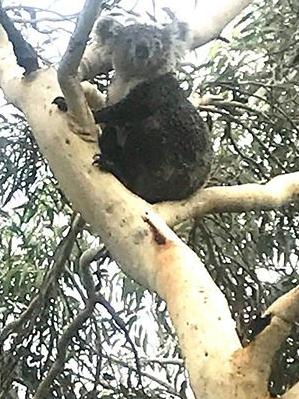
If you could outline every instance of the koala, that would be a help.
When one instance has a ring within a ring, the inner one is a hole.
[[[99,137],[100,153],[95,163],[102,169],[113,174],[130,190],[151,203],[186,199],[204,184],[209,174],[212,160],[212,153],[209,133],[203,120],[196,109],[187,99],[175,76],[180,60],[188,46],[190,35],[186,24],[175,21],[163,28],[141,24],[124,26],[110,18],[98,19],[94,29],[93,42],[85,52],[79,70],[79,77],[85,78],[97,75],[97,63],[107,66],[111,64],[114,70],[114,75],[108,89],[106,106],[94,112],[95,121],[101,125],[102,133]]]

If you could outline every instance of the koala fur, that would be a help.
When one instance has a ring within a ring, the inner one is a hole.
[[[209,173],[212,155],[209,139],[209,135],[204,122],[195,108],[185,97],[175,77],[171,74],[166,74],[137,85],[124,99],[95,113],[95,121],[106,124],[98,142],[101,150],[99,163],[102,168],[114,174],[129,189],[151,203],[169,200],[180,200],[186,198],[203,185]]]
[[[180,60],[183,56],[188,45],[191,39],[187,24],[176,21],[163,28],[159,28],[154,26],[139,24],[124,26],[111,18],[101,18],[96,22],[93,34],[94,47],[98,46],[105,55],[105,58],[111,60],[115,74],[113,79],[108,89],[108,105],[114,104],[125,97],[136,85],[152,78],[176,71]],[[95,53],[95,47],[91,50]]]
[[[101,168],[112,173],[130,190],[152,203],[168,200],[179,200],[188,197],[204,184],[210,170],[212,154],[208,131],[200,115],[193,105],[186,98],[175,77],[176,70],[190,39],[186,24],[175,21],[163,28],[139,24],[124,26],[111,19],[104,18],[97,22],[94,31],[94,40],[98,47],[104,50],[105,55],[112,63],[115,73],[107,93],[107,107],[94,113],[95,121],[102,125],[102,134],[99,139],[101,153],[97,162]]]

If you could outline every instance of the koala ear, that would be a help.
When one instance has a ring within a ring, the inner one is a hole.
[[[175,20],[166,26],[166,30],[168,30],[174,40],[180,41],[182,45],[184,43],[188,44],[191,38],[191,32],[189,27],[187,23],[185,22],[179,21],[175,19]]]
[[[102,17],[97,20],[94,27],[93,31],[94,39],[99,43],[102,45],[108,45],[112,43],[116,36],[120,31],[123,27],[123,25],[111,17]]]
[[[180,22],[178,21],[176,22],[177,28],[177,39],[183,42],[188,43],[190,39],[190,30],[188,24],[184,22]]]
[[[169,35],[171,39],[173,44],[173,48],[175,52],[177,57],[179,57],[179,58],[184,56],[186,50],[188,49],[192,39],[192,36],[191,31],[187,23],[179,21],[175,19],[174,21],[167,25],[166,25],[165,29],[166,31]]]

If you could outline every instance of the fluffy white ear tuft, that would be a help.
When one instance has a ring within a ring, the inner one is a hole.
[[[187,23],[176,20],[173,21],[164,28],[169,32],[169,34],[172,39],[173,49],[178,59],[182,58],[185,54],[186,50],[188,50],[193,39],[192,32],[190,29],[189,25]]]
[[[104,17],[97,20],[93,29],[92,36],[95,41],[102,46],[108,46],[112,44],[116,36],[119,32],[123,25],[114,19],[110,17]]]

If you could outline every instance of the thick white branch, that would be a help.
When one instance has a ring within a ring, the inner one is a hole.
[[[190,27],[193,33],[193,41],[190,47],[192,49],[199,47],[218,37],[226,25],[230,22],[245,8],[251,3],[251,0],[222,0],[221,5],[219,1],[215,6],[215,12],[211,15],[206,15],[205,10],[205,6],[201,7],[201,2],[198,2],[197,11],[195,11],[192,24],[191,23]]]
[[[55,71],[51,70],[37,72],[33,79],[23,78],[5,34],[0,30],[0,84],[7,98],[24,112],[41,150],[48,161],[64,192],[94,231],[99,234],[124,271],[137,281],[157,293],[166,300],[169,312],[177,332],[181,348],[196,396],[208,399],[224,398],[251,399],[267,394],[268,363],[261,371],[256,352],[249,347],[241,349],[230,313],[225,299],[194,252],[180,241],[177,237],[153,211],[153,207],[128,191],[112,175],[101,172],[92,166],[92,156],[98,150],[91,144],[85,143],[69,130],[65,114],[61,113],[51,102],[60,92]],[[237,212],[245,209],[241,207],[256,206],[267,197],[269,207],[275,203],[275,199],[291,201],[298,193],[298,174],[283,176],[284,189],[282,194],[280,181],[281,177],[274,179],[265,186],[251,185],[236,187],[219,187],[202,190],[197,196],[208,195],[205,206],[210,212],[224,210],[220,205],[227,200],[226,210],[230,210],[229,205]],[[156,208],[172,222],[178,220],[165,211],[165,205]],[[277,305],[273,309],[273,327],[281,312],[281,307]],[[187,216],[186,210],[189,206],[186,202],[179,204]],[[297,310],[292,310],[287,315],[297,315]],[[285,334],[281,322],[279,334]],[[193,210],[197,194],[191,201]],[[207,200],[214,205],[208,208]],[[267,187],[262,194],[263,187]]]
[[[299,321],[299,285],[292,290],[280,297],[267,309],[266,314],[270,314],[276,316],[281,320],[287,323],[292,324]]]
[[[281,297],[280,297],[269,307],[265,313],[265,315],[270,314],[272,315],[271,323],[254,339],[255,345],[248,345],[252,346],[251,351],[260,364],[260,366],[268,364],[271,368],[271,363],[274,355],[290,332],[292,326],[299,321],[299,285]]]
[[[39,71],[33,80],[22,78],[12,70],[18,71],[12,50],[2,33],[1,45],[5,47],[0,56],[0,85],[9,101],[16,105],[24,112],[42,152],[47,159],[64,192],[71,201],[74,209],[78,210],[94,231],[99,234],[125,273],[133,277],[136,281],[157,292],[167,301],[170,314],[177,332],[189,372],[194,391],[208,399],[214,399],[222,394],[224,387],[229,390],[230,381],[223,366],[234,350],[240,346],[226,300],[221,292],[216,286],[203,265],[193,251],[183,244],[161,219],[154,214],[150,205],[128,191],[110,174],[101,172],[92,165],[92,157],[96,150],[93,145],[82,141],[69,130],[65,115],[50,102],[60,93],[55,70]],[[218,376],[215,384],[215,372]]]
[[[205,215],[213,213],[234,212],[241,212],[253,210],[268,209],[274,209],[282,206],[299,199],[299,172],[281,175],[275,177],[265,184],[246,184],[238,186],[216,187],[212,187],[200,190],[190,198],[184,201],[157,204],[153,207],[163,218],[169,225],[173,225],[184,220],[194,217],[201,217]]]
[[[292,388],[281,397],[283,399],[298,399],[299,397],[299,383],[296,383]]]
[[[248,387],[250,384],[259,390],[259,392],[267,393],[267,384],[271,371],[271,367],[273,360],[275,354],[290,332],[291,328],[299,319],[299,285],[287,293],[276,300],[267,310],[264,314],[272,314],[271,323],[245,348],[235,353],[232,359],[232,363],[236,373],[239,377],[239,387]],[[293,393],[289,393],[289,398],[293,398]],[[298,392],[298,387],[292,390]]]
[[[74,77],[78,75],[78,68],[84,52],[86,44],[95,21],[97,17],[99,8],[102,2],[97,0],[86,0],[84,7],[78,18],[75,29],[69,42],[68,47],[61,61],[59,66],[59,70]]]

